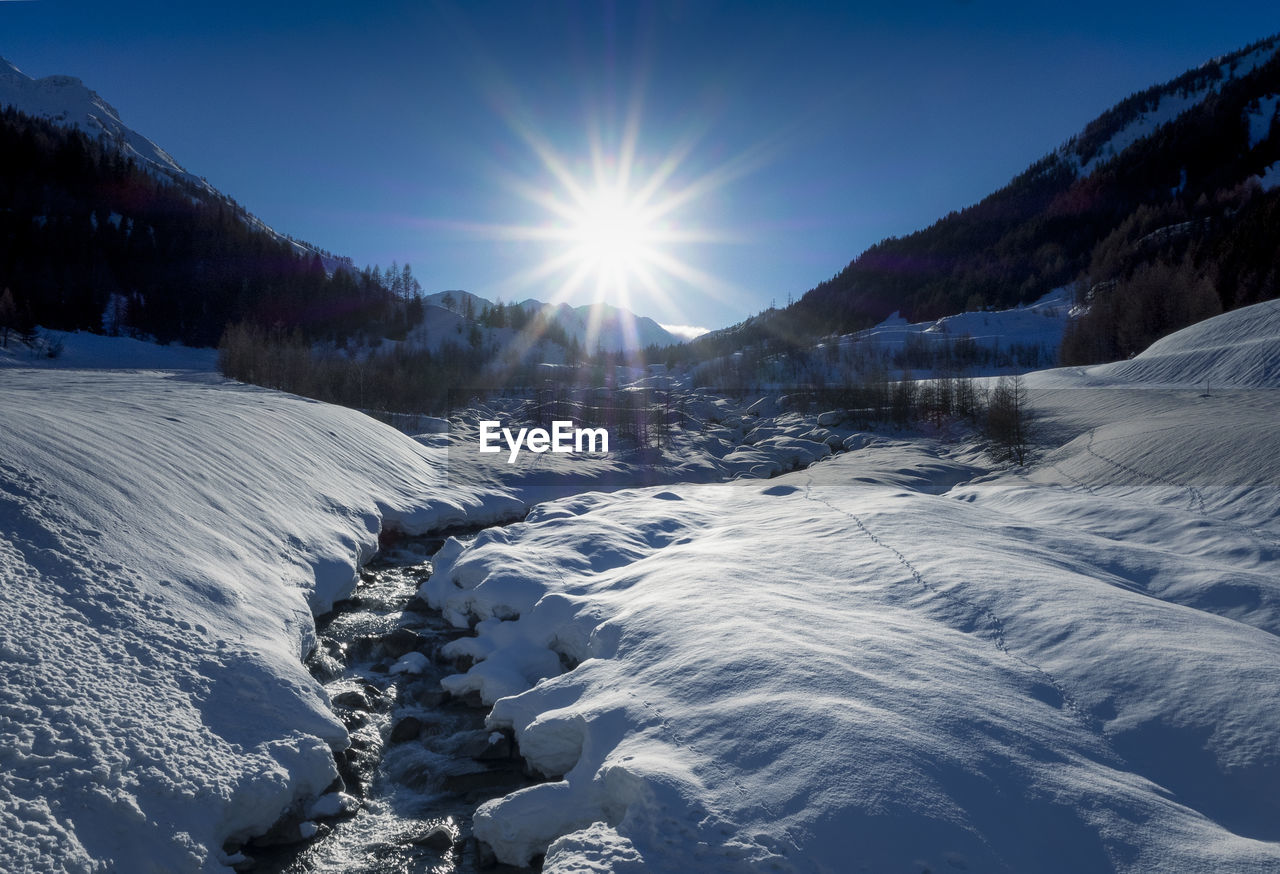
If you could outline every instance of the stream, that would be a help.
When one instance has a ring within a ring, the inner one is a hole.
[[[402,542],[363,569],[354,595],[317,620],[318,646],[306,665],[327,690],[335,712],[350,731],[351,747],[336,756],[345,792],[361,802],[353,814],[319,819],[317,833],[310,841],[266,846],[252,843],[245,851],[254,861],[246,870],[271,874],[304,874],[334,871],[374,874],[532,871],[499,864],[471,835],[471,816],[480,803],[534,783],[509,736],[483,728],[488,709],[476,697],[454,698],[440,688],[440,679],[461,669],[438,655],[441,646],[471,632],[456,628],[416,597],[416,590],[431,572],[430,557],[444,542],[438,539]]]

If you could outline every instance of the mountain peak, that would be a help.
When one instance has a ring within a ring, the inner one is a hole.
[[[149,138],[126,125],[115,107],[76,77],[59,73],[34,80],[6,58],[0,58],[0,110],[9,105],[26,114],[64,126],[77,128],[90,137],[104,137],[122,153],[150,172],[189,184],[212,199],[235,203],[206,180],[186,170],[166,151]],[[237,207],[248,224],[279,239],[286,239],[300,252],[321,255],[327,271],[350,265],[349,260],[328,255],[311,246],[284,237],[255,216]]]
[[[185,180],[211,193],[216,193],[208,183],[188,172],[165,151],[148,138],[125,125],[116,109],[100,95],[77,77],[59,74],[33,79],[8,60],[0,58],[0,106],[11,106],[26,114],[77,128],[92,137],[105,136],[122,152],[150,169]]]

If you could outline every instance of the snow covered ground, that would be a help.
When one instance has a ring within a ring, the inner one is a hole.
[[[301,662],[315,637],[312,617],[353,587],[357,564],[374,554],[383,526],[415,532],[466,520],[496,520],[523,512],[522,503],[502,492],[469,490],[456,483],[444,494],[438,459],[412,440],[355,412],[197,375],[150,372],[36,371],[0,370],[0,684],[0,856],[6,869],[168,871],[217,869],[223,839],[268,826],[292,801],[321,793],[336,775],[330,747],[346,745],[346,733]]]
[[[484,806],[475,828],[509,862],[547,852],[545,870],[1014,871],[1255,871],[1280,867],[1280,588],[1275,571],[1280,552],[1280,460],[1274,428],[1280,406],[1266,363],[1238,371],[1249,387],[1204,396],[1200,375],[1224,332],[1236,340],[1213,364],[1226,371],[1280,352],[1272,302],[1184,332],[1131,363],[1047,374],[1034,398],[1061,444],[1027,472],[986,474],[928,441],[873,441],[860,450],[769,481],[650,489],[566,499],[539,507],[526,522],[445,547],[421,594],[461,622],[478,619],[477,636],[452,645],[476,666],[444,682],[453,691],[475,690],[493,704],[492,726],[513,728],[526,760],[556,780]]]
[[[166,346],[127,337],[113,337],[85,332],[71,332],[40,329],[38,343],[29,348],[12,336],[7,347],[0,347],[0,367],[72,369],[125,370],[166,370],[214,372],[217,366],[217,350],[210,348],[193,348],[174,343]],[[50,357],[51,349],[57,353]]]
[[[384,529],[410,534],[517,519],[545,495],[579,492],[614,476],[648,475],[650,465],[537,461],[519,470],[456,463],[441,434],[424,433],[416,440],[351,410],[225,381],[210,371],[211,353],[83,334],[59,335],[64,353],[37,370],[26,357],[10,355],[0,375],[0,691],[0,855],[17,870],[217,870],[224,841],[265,831],[287,808],[323,793],[335,776],[331,749],[346,746],[346,733],[301,661],[315,641],[312,615],[325,612],[354,585],[357,566],[374,555]],[[755,469],[763,474],[830,451],[827,445],[762,435],[759,447],[735,445],[753,431],[740,424],[699,437],[706,448],[733,458],[724,463],[704,450],[696,471],[704,480]],[[673,454],[661,469],[664,478],[689,476]],[[796,420],[786,425],[795,434],[813,428]]]
[[[1043,360],[1055,360],[1074,302],[1074,291],[1069,288],[1057,288],[1033,303],[1008,309],[966,312],[929,321],[910,323],[896,313],[872,328],[840,337],[840,351],[870,348],[874,354],[886,357],[899,353],[913,343],[920,344],[925,348],[941,344],[954,344],[963,339],[970,340],[981,350],[1008,352],[1018,347],[1040,350]],[[993,367],[989,365],[976,369],[987,374],[1028,369],[1009,365]],[[918,378],[941,375],[916,367],[912,372]]]
[[[692,412],[707,428],[642,468],[663,484],[628,489],[616,463],[540,459],[555,470],[454,464],[439,433],[410,438],[355,412],[190,372],[0,369],[0,854],[14,870],[222,870],[224,840],[257,832],[328,788],[346,734],[300,661],[314,638],[311,617],[345,594],[386,528],[412,532],[519,517],[530,502],[558,493],[520,522],[446,544],[420,594],[475,634],[448,647],[469,668],[443,681],[453,693],[478,692],[531,765],[554,779],[483,806],[474,829],[510,863],[546,853],[546,871],[1250,871],[1280,868],[1280,449],[1277,445],[1280,302],[1233,312],[1173,336],[1131,362],[1029,376],[1043,447],[1026,470],[995,470],[978,451],[917,438],[846,434],[801,417],[701,398]]]

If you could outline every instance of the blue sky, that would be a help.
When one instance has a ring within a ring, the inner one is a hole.
[[[409,262],[427,291],[460,288],[505,300],[564,296],[575,304],[600,294],[619,302],[614,274],[626,277],[628,305],[663,322],[712,327],[728,325],[777,301],[781,305],[839,270],[865,247],[973,203],[1063,141],[1113,102],[1280,29],[1280,13],[1261,3],[0,2],[0,53],[30,75],[75,74],[113,103],[128,123],[280,230],[366,263]],[[623,269],[598,282],[562,240],[539,239],[551,225],[574,233],[575,217],[548,210],[546,200],[571,201],[570,184],[591,198],[596,187],[592,145],[608,181],[621,164],[629,166],[632,193],[667,163],[650,201],[667,209],[645,229],[658,256],[642,258],[649,283]],[[560,270],[537,268],[558,256]]]

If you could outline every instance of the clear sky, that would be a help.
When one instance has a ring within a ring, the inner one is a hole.
[[[807,290],[884,236],[905,234],[982,198],[1124,96],[1280,30],[1280,8],[1260,2],[1135,3],[919,2],[911,3],[585,2],[132,2],[0,1],[0,53],[31,76],[77,75],[117,107],[125,121],[278,229],[364,263],[410,262],[426,291],[460,288],[505,300],[562,298],[581,304],[601,295],[664,323],[720,327]]]

